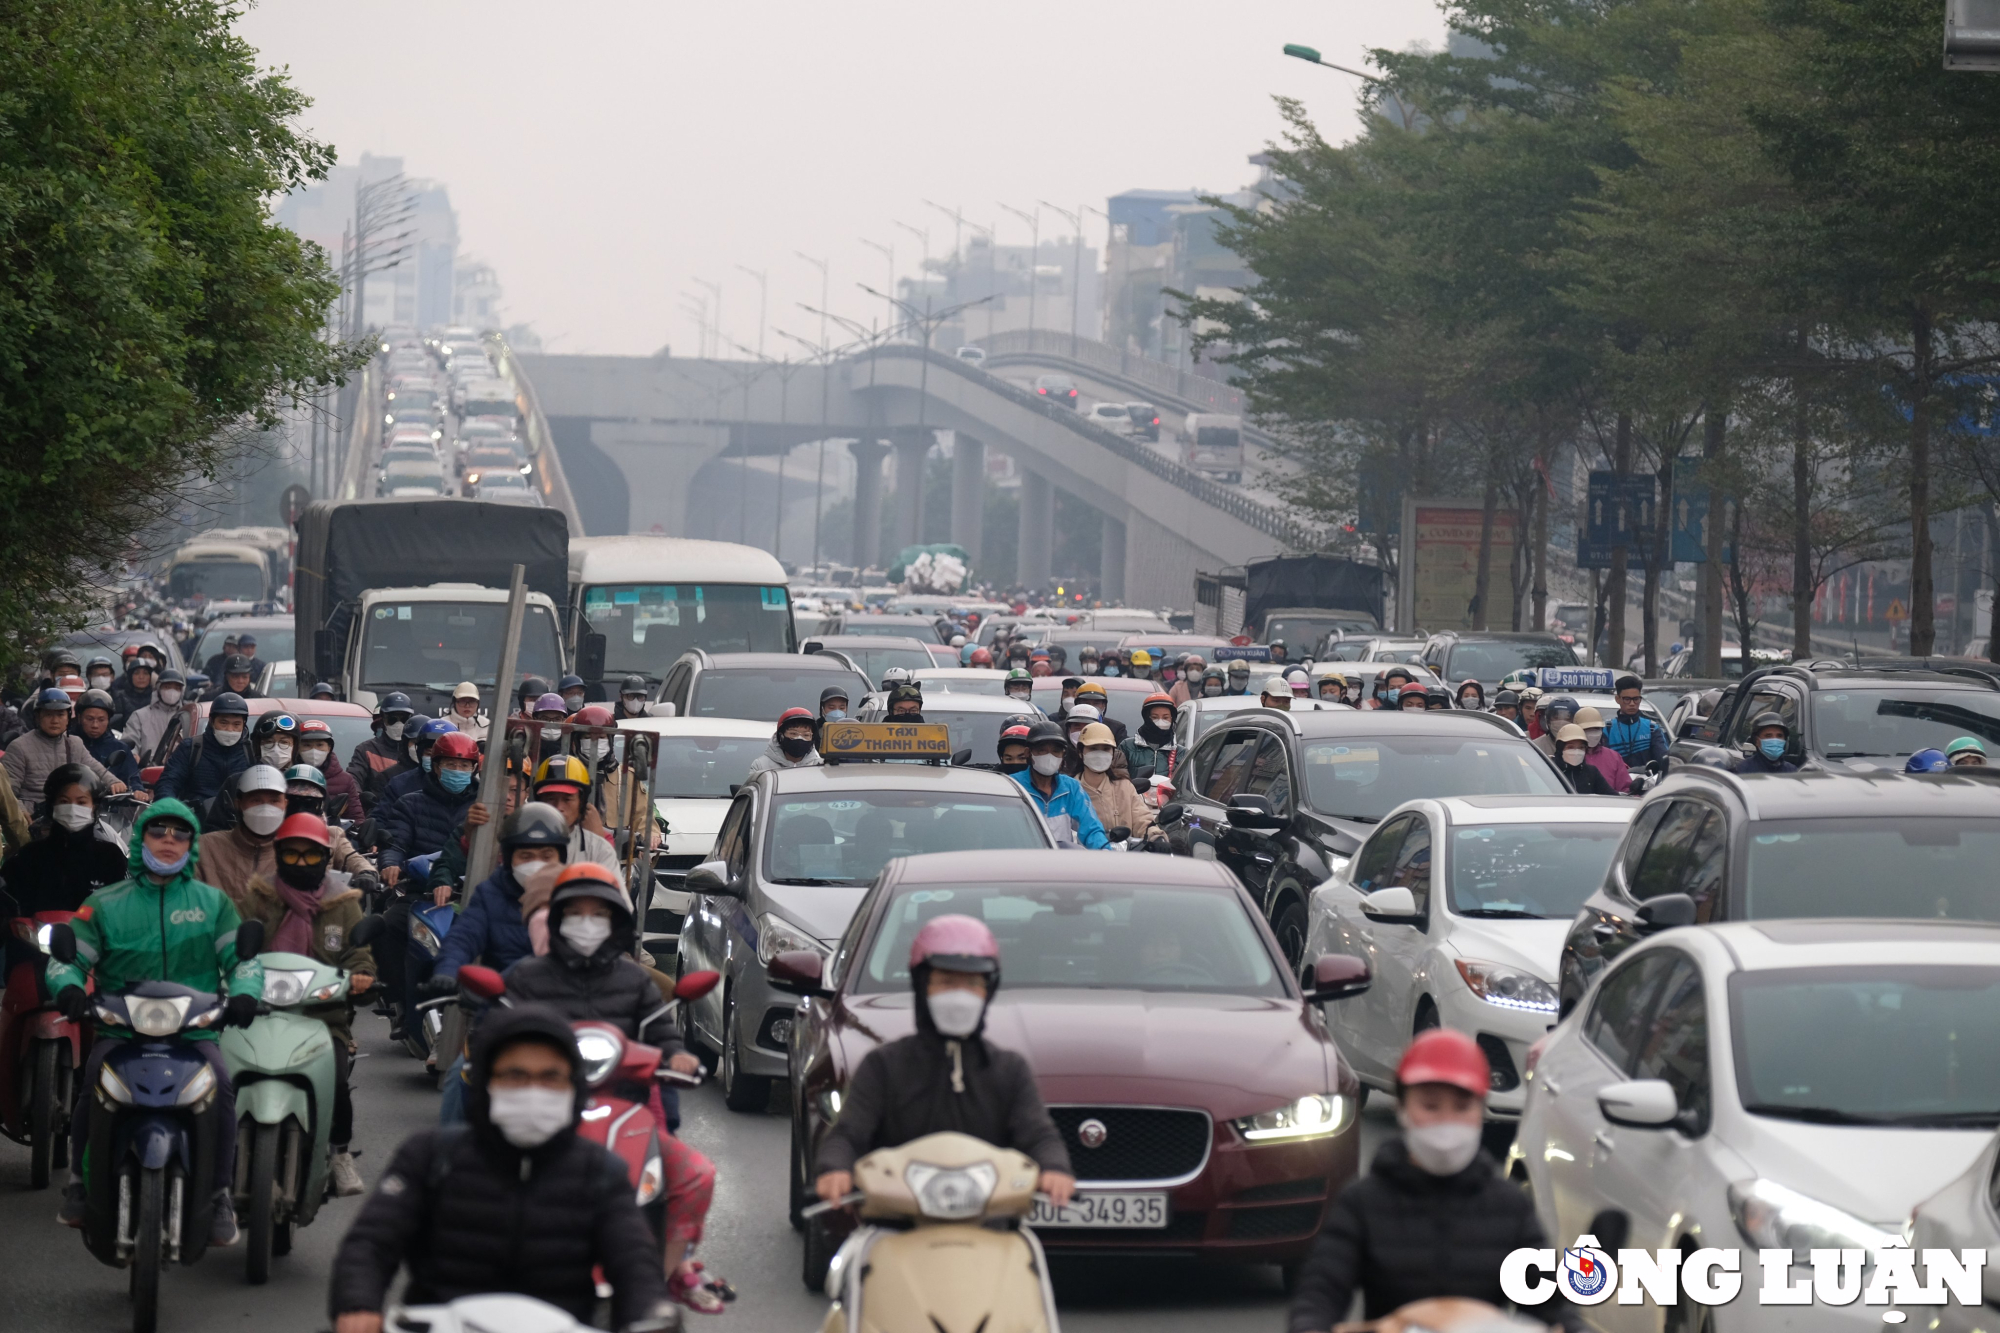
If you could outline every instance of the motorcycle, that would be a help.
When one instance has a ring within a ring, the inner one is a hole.
[[[181,1036],[220,1029],[224,1018],[224,996],[168,982],[143,980],[111,994],[101,991],[92,996],[97,1022],[137,1034],[106,1058],[96,1087],[83,1093],[94,1097],[84,1153],[86,1210],[83,1232],[87,1249],[104,1264],[129,1269],[133,1333],[154,1333],[157,1323],[160,1276],[166,1264],[195,1264],[207,1250],[215,1196],[210,1186],[222,1127],[216,1113],[216,1079],[207,1062]],[[237,929],[238,960],[254,958],[263,944],[263,924],[251,920]],[[68,925],[51,928],[50,956],[73,963],[77,945]]]
[[[237,1151],[233,1193],[246,1240],[246,1280],[255,1286],[269,1281],[271,1258],[291,1252],[293,1228],[310,1225],[327,1193],[330,1133],[339,1061],[344,1057],[327,1025],[305,1009],[343,1002],[349,993],[350,975],[299,953],[264,953],[264,991],[256,1019],[246,1028],[224,1030],[219,1042],[236,1091]],[[369,932],[357,927],[356,944],[367,944]]]
[[[1059,1333],[1046,1259],[1036,1236],[1021,1220],[1033,1207],[1040,1170],[1032,1158],[962,1134],[941,1132],[867,1154],[855,1164],[856,1190],[839,1201],[805,1208],[806,1218],[857,1203],[863,1224],[844,1240],[827,1269],[825,1289],[832,1302],[820,1332],[934,1333],[935,1328],[1009,1328],[1025,1333]]]
[[[66,925],[76,914],[65,911],[50,911],[14,919],[10,925],[17,940],[36,954],[10,968],[0,1003],[0,1133],[30,1148],[30,1186],[38,1190],[50,1186],[53,1167],[68,1166],[67,1135],[74,1073],[84,1056],[81,1026],[65,1017],[44,994],[43,975],[55,925]]]
[[[395,1024],[405,1051],[415,1059],[430,1062],[445,1025],[441,1006],[416,1005],[411,1002],[423,983],[429,980],[442,953],[442,943],[452,927],[458,910],[454,904],[438,905],[421,895],[410,898],[408,933],[404,965],[406,994],[390,999],[402,1010]],[[409,870],[420,882],[428,872],[429,857],[412,860]]]
[[[384,1322],[385,1333],[593,1333],[592,1326],[579,1322],[559,1308],[525,1295],[496,1293],[462,1297],[442,1305],[393,1307]],[[669,1333],[682,1327],[678,1311],[669,1307],[654,1317],[627,1325],[620,1333]]]

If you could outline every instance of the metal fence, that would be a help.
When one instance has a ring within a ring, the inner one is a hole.
[[[1008,330],[986,338],[979,344],[991,356],[1043,354],[1070,360],[1082,366],[1106,372],[1175,397],[1201,411],[1243,415],[1242,393],[1228,384],[1095,340],[1050,330]]]

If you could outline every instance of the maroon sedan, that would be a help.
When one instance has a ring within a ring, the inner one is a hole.
[[[812,1162],[852,1072],[871,1047],[912,1032],[914,1000],[907,963],[911,940],[924,921],[943,913],[975,916],[991,927],[1002,949],[1002,983],[984,1024],[986,1038],[1027,1056],[1080,1179],[1077,1199],[1059,1212],[1040,1202],[1030,1223],[1050,1251],[1201,1256],[1294,1265],[1306,1254],[1332,1197],[1358,1170],[1357,1081],[1329,1036],[1317,1003],[1365,990],[1367,971],[1359,959],[1332,956],[1315,964],[1313,993],[1302,993],[1258,908],[1226,867],[1193,858],[1039,850],[941,853],[892,861],[866,894],[825,972],[817,952],[780,953],[768,967],[773,984],[805,996],[790,1038],[792,1222],[807,1227],[805,1281],[816,1286],[845,1225],[824,1215],[804,1224],[799,1212],[811,1199]]]

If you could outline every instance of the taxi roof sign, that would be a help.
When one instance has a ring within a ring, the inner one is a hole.
[[[840,721],[823,724],[820,751],[826,763],[900,759],[915,759],[948,762],[952,754],[949,727],[943,723],[909,723]]]

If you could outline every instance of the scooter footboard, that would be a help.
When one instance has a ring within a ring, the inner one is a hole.
[[[850,1266],[841,1288],[854,1296],[844,1304],[847,1328],[1006,1328],[1057,1333],[1045,1263],[1033,1235],[1023,1230],[998,1230],[977,1225],[940,1224],[876,1233],[862,1263]]]

